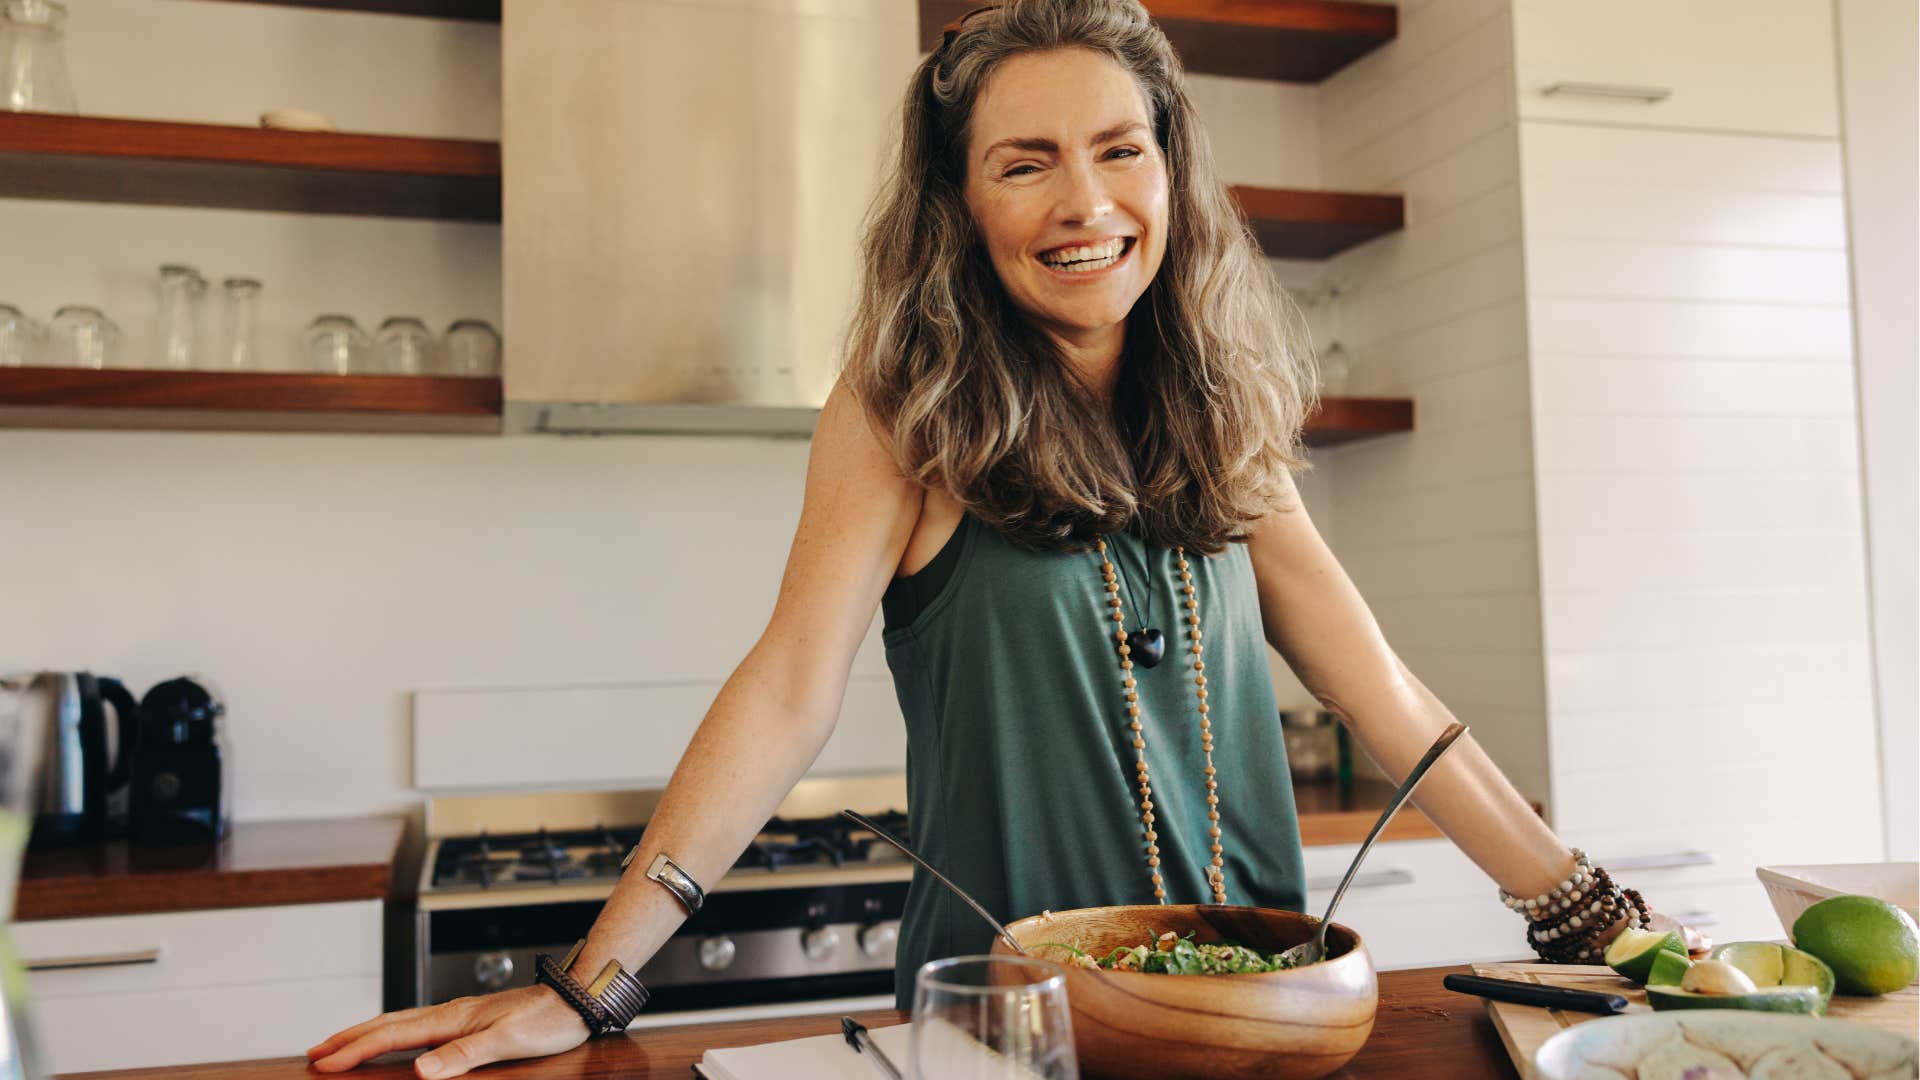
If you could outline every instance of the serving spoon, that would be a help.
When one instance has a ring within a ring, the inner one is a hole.
[[[1360,846],[1344,876],[1330,899],[1325,915],[1319,920],[1314,938],[1283,951],[1281,955],[1287,966],[1302,966],[1318,962],[1325,958],[1325,936],[1334,912],[1364,859],[1381,833],[1429,769],[1467,729],[1466,725],[1455,721],[1441,734],[1394,792],[1370,832]]]
[[[872,832],[930,873],[933,877],[965,903],[994,929],[997,934],[1016,954],[1027,956],[1027,952],[1015,937],[979,903],[901,841],[864,816],[850,809],[842,809],[841,815]]]

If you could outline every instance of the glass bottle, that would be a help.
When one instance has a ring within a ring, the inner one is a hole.
[[[399,375],[420,375],[430,373],[434,367],[434,339],[432,333],[420,319],[410,316],[393,316],[382,323],[376,335],[376,346],[381,362],[381,370],[388,374]]]
[[[259,366],[258,336],[260,280],[231,276],[223,281],[222,329],[218,351],[212,366],[217,369],[230,371],[251,370]]]
[[[368,370],[368,355],[371,350],[371,344],[366,334],[348,315],[326,314],[315,319],[306,332],[307,351],[314,371],[330,374],[353,374]]]
[[[47,348],[48,365],[101,369],[119,366],[120,328],[99,310],[90,306],[68,305],[57,310],[49,326]]]
[[[502,340],[499,334],[485,320],[463,319],[451,324],[445,336],[443,373],[451,375],[464,376],[492,376],[500,373]]]
[[[181,370],[197,367],[204,337],[203,322],[203,300],[207,283],[194,267],[168,263],[160,268],[156,367]]]
[[[78,110],[65,58],[66,5],[55,0],[0,0],[0,111],[25,111],[73,114]]]

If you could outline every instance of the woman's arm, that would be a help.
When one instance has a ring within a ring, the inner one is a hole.
[[[1272,512],[1257,524],[1248,546],[1256,575],[1266,637],[1321,703],[1351,729],[1366,750],[1391,776],[1403,777],[1455,717],[1395,656],[1362,598],[1317,531],[1289,479],[1286,507]],[[1551,891],[1567,877],[1575,859],[1468,734],[1432,769],[1413,798],[1423,812],[1503,889],[1527,898]]]
[[[721,689],[675,769],[641,841],[641,849],[607,901],[570,973],[586,983],[613,957],[636,972],[686,918],[669,892],[643,875],[656,853],[665,851],[698,881],[710,885],[722,876],[817,756],[837,722],[851,663],[902,555],[921,508],[921,491],[898,474],[888,451],[848,393],[836,388],[823,409],[811,447],[804,504],[774,611],[765,632]],[[339,1032],[307,1051],[319,1071],[341,1071],[388,1051],[425,1046],[438,1048],[416,1061],[416,1073],[430,1079],[458,1075],[489,1062],[558,1053],[585,1040],[586,1026],[548,987],[534,986],[392,1013]]]

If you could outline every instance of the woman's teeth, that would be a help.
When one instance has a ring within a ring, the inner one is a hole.
[[[1071,273],[1093,272],[1112,266],[1123,256],[1127,245],[1126,240],[1115,240],[1098,244],[1088,245],[1050,252],[1040,260],[1056,270]]]

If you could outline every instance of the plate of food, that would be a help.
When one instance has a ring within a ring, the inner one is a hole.
[[[1541,1080],[1910,1080],[1920,1076],[1920,1046],[1913,1038],[1835,1019],[1810,1016],[1730,1011],[1706,1011],[1690,1013],[1625,1015],[1578,1024],[1547,1041],[1534,1056],[1534,1074]]]

